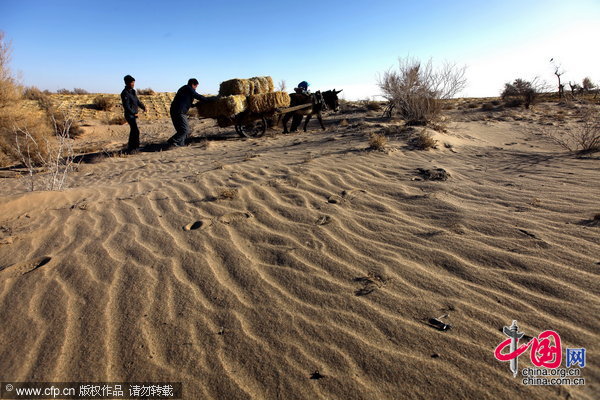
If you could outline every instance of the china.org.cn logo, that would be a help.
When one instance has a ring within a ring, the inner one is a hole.
[[[523,384],[530,385],[581,385],[585,384],[584,378],[571,378],[581,376],[581,368],[585,368],[586,360],[586,348],[566,348],[565,355],[565,368],[560,368],[563,358],[561,338],[557,332],[550,330],[543,331],[536,337],[531,338],[518,330],[517,321],[513,321],[511,326],[504,326],[503,332],[508,338],[499,344],[494,351],[495,358],[500,361],[509,362],[509,367],[515,378],[518,374],[518,357],[530,349],[530,359],[535,368],[525,368],[521,371],[523,378]],[[519,346],[519,340],[525,338],[531,339]]]

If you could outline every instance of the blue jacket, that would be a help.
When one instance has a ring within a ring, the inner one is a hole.
[[[138,98],[135,90],[129,87],[125,87],[121,93],[121,98],[123,106],[125,118],[130,119],[135,118],[135,114],[139,113],[138,112],[138,107],[143,108],[141,109],[146,110],[145,106]]]
[[[184,114],[188,112],[192,104],[194,98],[198,100],[203,100],[205,97],[197,93],[191,86],[186,84],[179,89],[176,94],[171,104],[170,111],[173,114]]]

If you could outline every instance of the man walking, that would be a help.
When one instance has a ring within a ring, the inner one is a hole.
[[[130,153],[136,151],[139,147],[139,137],[140,133],[136,119],[138,116],[138,107],[146,111],[146,107],[138,98],[134,89],[135,84],[135,80],[131,75],[127,75],[124,77],[125,87],[121,93],[121,98],[124,111],[124,116],[130,127],[130,132],[128,144],[126,152]]]
[[[202,100],[205,98],[196,92],[199,83],[197,79],[192,78],[188,80],[188,84],[181,87],[177,92],[171,104],[170,111],[171,119],[177,133],[171,137],[168,141],[169,144],[177,147],[184,146],[189,133],[189,126],[186,114],[192,105],[193,99]]]

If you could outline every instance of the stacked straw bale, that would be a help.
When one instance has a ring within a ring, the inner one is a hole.
[[[219,96],[244,95],[248,96],[254,94],[270,93],[274,91],[274,86],[272,78],[269,75],[264,77],[255,77],[248,79],[233,79],[220,83]]]
[[[259,113],[266,112],[276,109],[274,108],[289,107],[290,103],[290,97],[288,93],[280,91],[268,93],[256,94],[248,96],[248,106],[250,111],[254,113]]]
[[[200,117],[209,118],[216,118],[220,116],[232,116],[241,112],[247,108],[247,99],[245,95],[231,95],[229,96],[220,97],[214,96],[206,97],[206,100],[202,101],[198,104],[198,112]]]
[[[272,78],[269,76],[262,77],[254,77],[249,79],[253,84],[254,91],[249,94],[257,94],[270,93],[274,92],[274,84]]]
[[[232,80],[225,81],[220,84],[219,94],[220,96],[239,95],[247,95],[250,93],[251,87],[250,88],[251,82],[246,79],[230,79]],[[253,85],[252,88],[253,91]]]

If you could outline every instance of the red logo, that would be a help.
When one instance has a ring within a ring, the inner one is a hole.
[[[519,339],[510,337],[498,345],[495,350],[494,354],[497,359],[501,361],[509,361],[518,357],[530,348],[531,349],[530,356],[531,362],[537,367],[544,367],[553,369],[559,367],[562,361],[561,340],[559,334],[554,331],[547,330],[543,332],[537,337],[535,337],[527,343],[517,347]],[[514,351],[506,353],[501,353],[505,348],[510,347],[512,341],[515,341]]]

